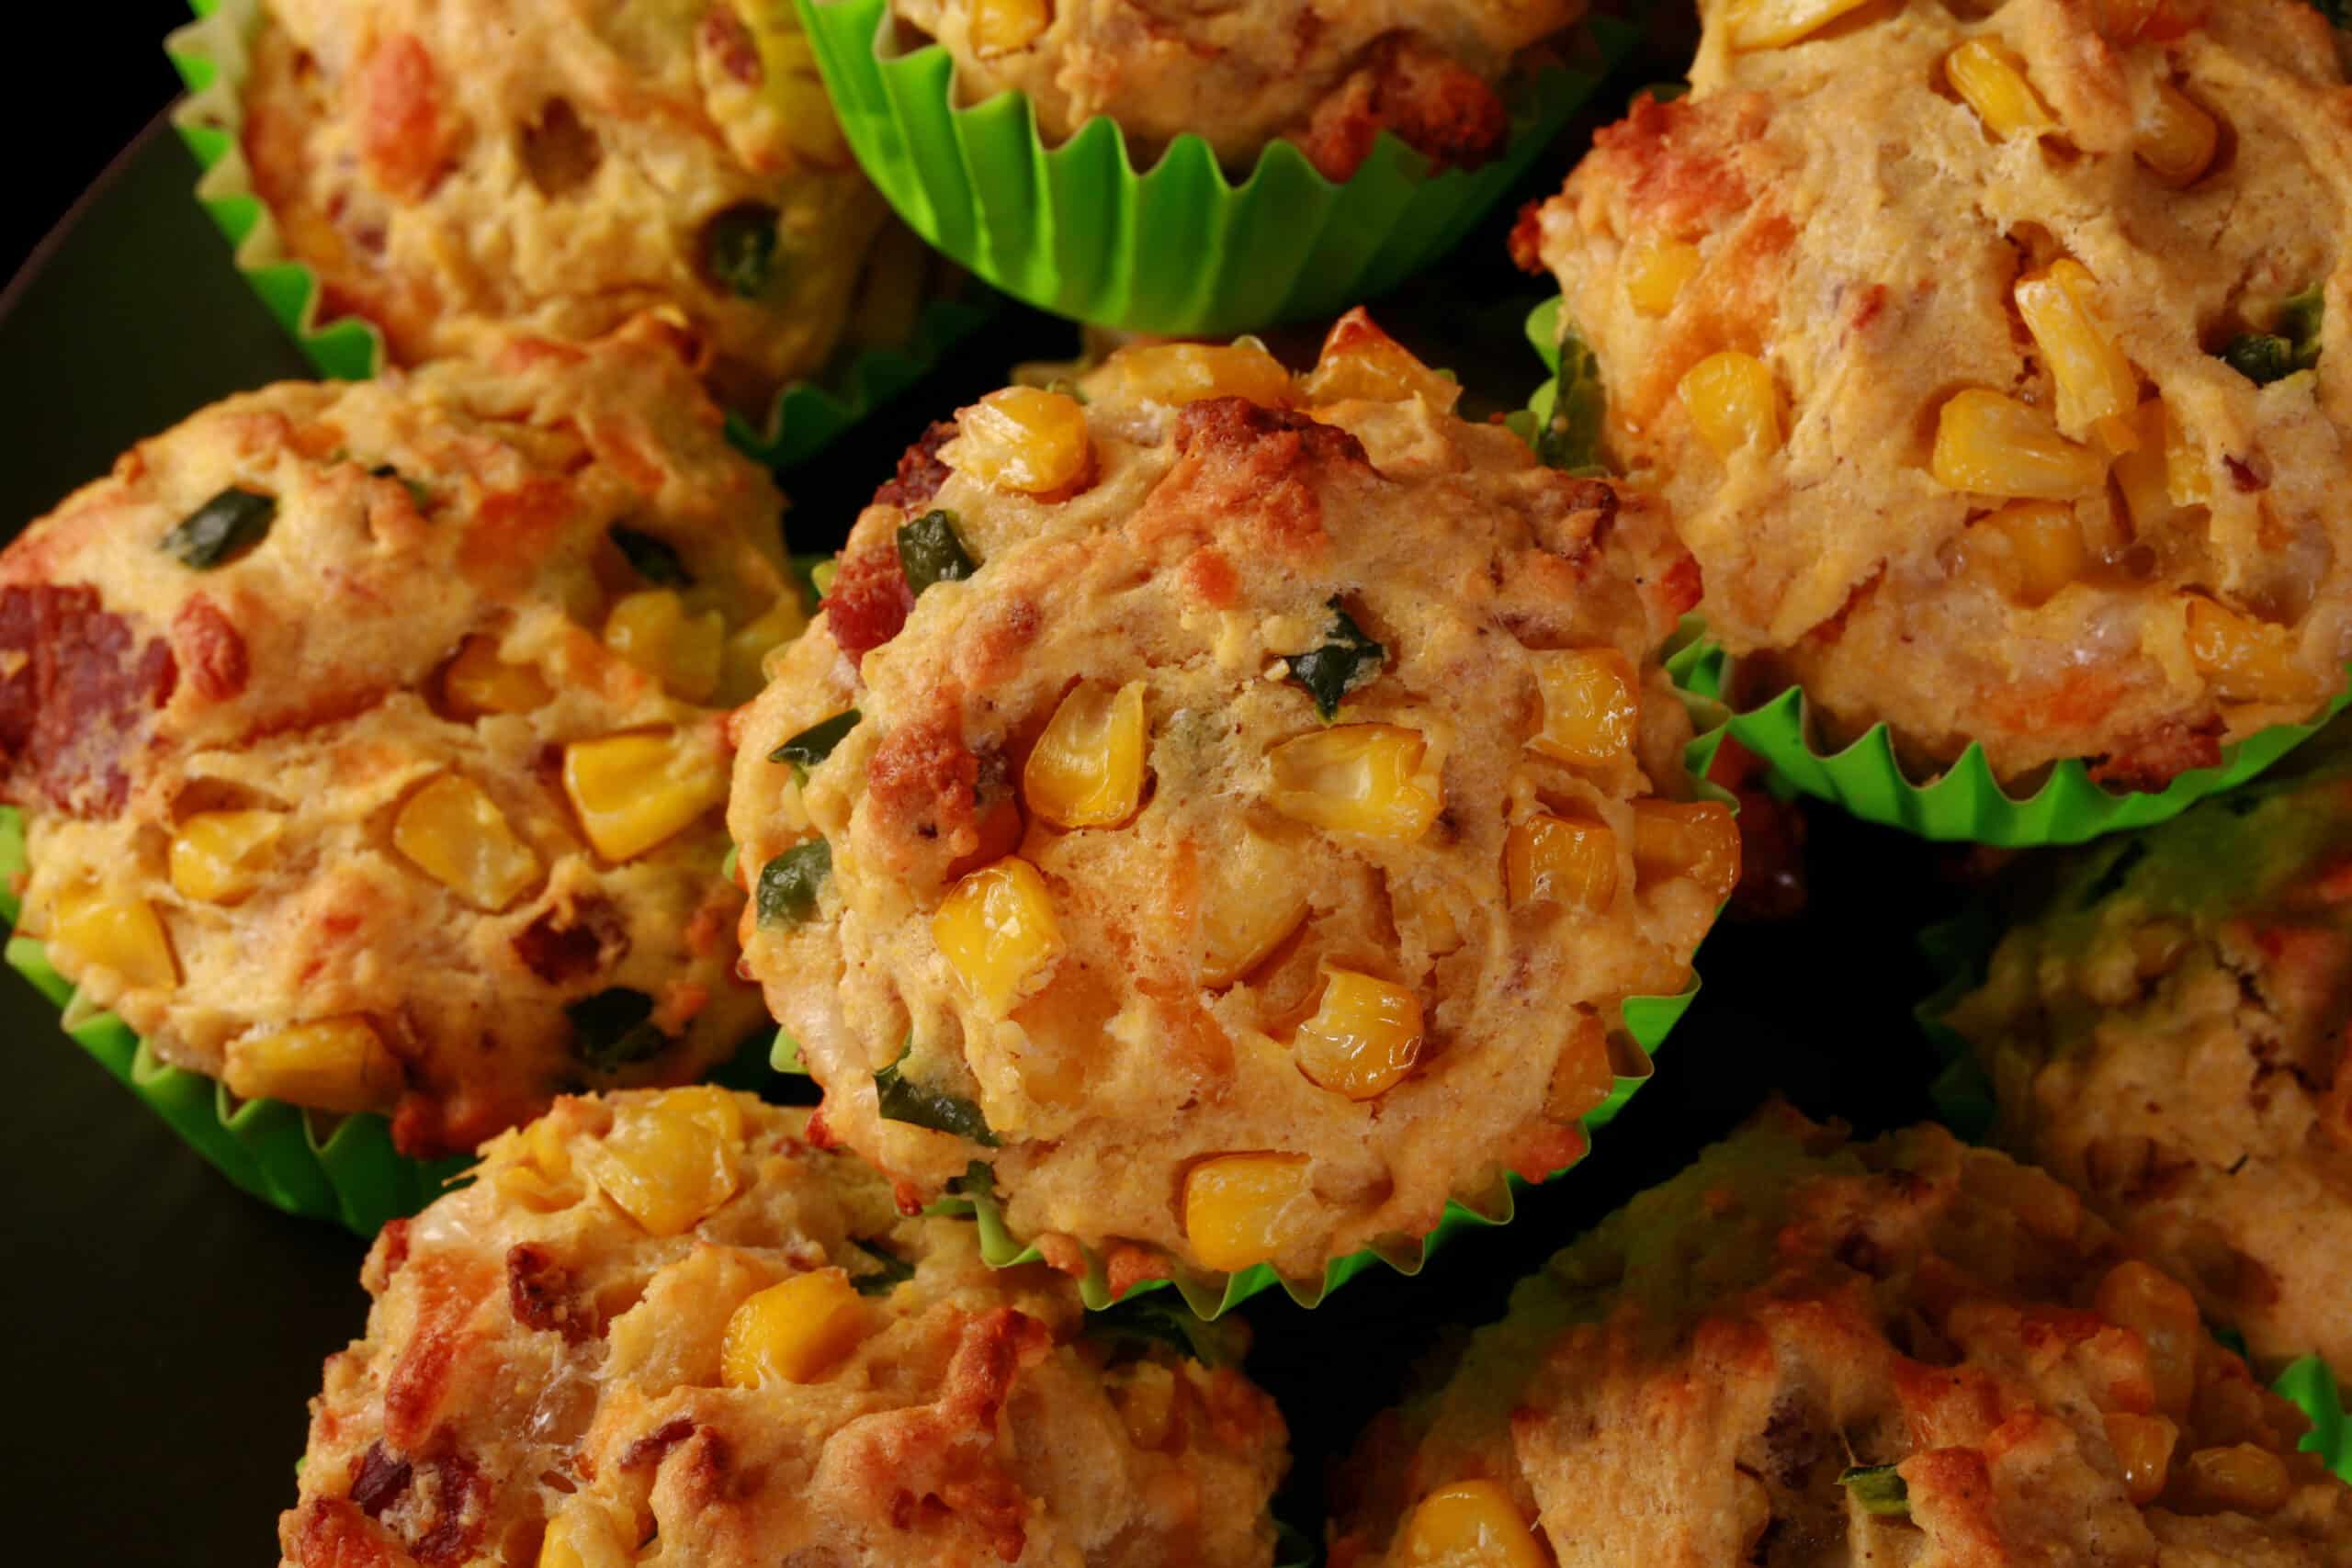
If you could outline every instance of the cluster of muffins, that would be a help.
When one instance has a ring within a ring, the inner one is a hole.
[[[22,819],[19,934],[166,1067],[298,1110],[316,1134],[378,1117],[401,1158],[479,1155],[463,1185],[374,1232],[366,1336],[329,1360],[281,1550],[289,1568],[1273,1563],[1285,1422],[1195,1312],[1278,1282],[1310,1306],[1369,1257],[1417,1269],[1450,1227],[1577,1165],[1649,1058],[1744,868],[1782,874],[1786,820],[1737,821],[1673,673],[1692,615],[1737,661],[1732,701],[1801,686],[1827,738],[1883,727],[1915,773],[1975,754],[2020,792],[2064,767],[2147,795],[2340,699],[2352,643],[2352,399],[2336,370],[2352,303],[2352,88],[2327,21],[2300,0],[1708,0],[1688,96],[1645,95],[1511,234],[1511,254],[1557,280],[1581,385],[1532,441],[1354,309],[1297,365],[1261,344],[1137,337],[1056,376],[1024,375],[920,431],[804,593],[774,479],[728,433],[902,310],[926,264],[891,227],[858,102],[818,79],[821,13],[709,0],[654,8],[261,0],[245,17],[241,150],[282,244],[386,344],[382,377],[240,394],[138,446],[0,552],[0,796]],[[2342,729],[2264,782],[2147,831],[2013,867],[2002,935],[1939,1019],[1993,1090],[1996,1151],[1924,1125],[1863,1142],[1778,1104],[1552,1259],[1367,1429],[1334,1476],[1330,1563],[2352,1562],[2352,1492],[2305,1443],[2310,1416],[2260,1382],[2312,1354],[2352,1364],[2352,771]],[[1505,158],[1527,74],[1576,52],[1577,1],[1161,7],[1068,0],[897,0],[870,52],[944,51],[950,107],[1019,101],[1032,136],[1073,144],[1105,118],[1148,160],[1195,141],[1233,173],[1286,145],[1342,188],[1397,142],[1433,183]],[[707,1080],[745,1058],[765,1086],[775,1051],[822,1096],[790,1111]],[[1593,446],[1611,472],[1546,461]]]

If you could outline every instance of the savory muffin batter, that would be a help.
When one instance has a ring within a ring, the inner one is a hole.
[[[2342,64],[2324,17],[2301,0],[1710,1],[1689,99],[1638,104],[1515,237],[1521,262],[1556,273],[1569,321],[1599,355],[1611,457],[1665,494],[1705,574],[1710,627],[1747,662],[1759,694],[1800,681],[1835,742],[1886,720],[1908,761],[1932,770],[1978,740],[2005,783],[2072,757],[2117,786],[2157,787],[2264,726],[2308,719],[2341,689],[2352,632],[2352,519],[2340,479],[2352,457],[2352,130]]]
[[[849,1156],[820,1152],[797,1112],[707,1087],[560,1100],[543,1121],[492,1143],[473,1185],[382,1233],[362,1275],[373,1301],[366,1337],[328,1360],[301,1475],[302,1497],[279,1528],[286,1568],[600,1568],[663,1563],[708,1568],[888,1564],[1267,1568],[1274,1552],[1267,1504],[1286,1463],[1284,1427],[1272,1402],[1232,1370],[1205,1368],[1162,1345],[1089,1329],[1073,1289],[1048,1270],[989,1271],[966,1223],[900,1217],[886,1182]]]
[[[29,869],[21,923],[91,1009],[115,1011],[169,1063],[223,1079],[233,1092],[334,1111],[389,1111],[399,1147],[417,1156],[460,1150],[537,1113],[567,1087],[686,1080],[729,1055],[759,1017],[758,998],[734,977],[739,893],[720,876],[729,762],[722,708],[760,690],[762,657],[804,624],[781,549],[780,498],[763,473],[733,452],[665,330],[646,321],[585,349],[520,341],[495,364],[448,363],[371,384],[283,385],[227,400],[135,448],[0,553],[0,796],[26,810]]]
[[[1384,129],[1427,155],[1438,168],[1476,167],[1496,152],[1508,132],[1508,114],[1496,88],[1583,14],[1585,0],[1284,0],[1224,6],[1104,0],[895,0],[898,15],[952,51],[963,96],[971,101],[1012,89],[1029,95],[1042,135],[1057,143],[1099,114],[1117,119],[1141,166],[1181,133],[1201,135],[1228,166],[1239,168],[1277,138],[1291,140],[1331,180],[1351,177]]]
[[[2314,1350],[2340,1368],[2352,1365],[2352,766],[2339,725],[2294,776],[2196,809],[2165,827],[2083,851],[2052,869],[2042,895],[1994,953],[1987,980],[1946,1020],[1971,1040],[1997,1092],[1999,1141],[2063,1179],[2139,1249],[2192,1287],[2208,1317],[2243,1332],[2256,1364],[2274,1369]]]
[[[2131,1253],[2056,1180],[1927,1126],[1858,1145],[1776,1105],[1673,1180],[1643,1195],[1517,1288],[1507,1317],[1473,1337],[1442,1382],[1375,1423],[1344,1481],[1330,1568],[1447,1563],[1471,1568],[1749,1563],[1779,1568],[1871,1562],[1928,1565],[2131,1563],[2178,1568],[2352,1563],[2352,1492],[2296,1445],[2310,1422],[2206,1335],[2188,1291]]]
[[[1454,1197],[1498,1197],[1504,1169],[1540,1179],[1582,1155],[1581,1118],[1611,1093],[1623,999],[1683,988],[1692,953],[1737,876],[1737,836],[1727,807],[1690,802],[1679,755],[1690,729],[1655,659],[1698,584],[1656,503],[1543,468],[1507,430],[1454,418],[1455,384],[1418,363],[1357,311],[1335,329],[1315,370],[1296,378],[1255,344],[1148,346],[1119,352],[1071,390],[1007,388],[933,429],[855,525],[819,623],[741,716],[729,826],[741,848],[746,959],[826,1093],[822,1125],[926,1196],[988,1161],[1013,1231],[1074,1269],[1093,1248],[1116,1287],[1176,1268],[1219,1274],[1263,1262],[1303,1280],[1347,1251],[1427,1234]]]

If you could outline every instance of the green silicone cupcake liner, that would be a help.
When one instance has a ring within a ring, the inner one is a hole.
[[[380,372],[386,360],[381,334],[361,317],[322,318],[322,286],[314,269],[287,256],[271,214],[254,190],[242,149],[240,90],[248,67],[246,42],[260,0],[188,0],[198,19],[171,33],[164,47],[189,92],[173,112],[173,123],[202,169],[196,197],[233,248],[236,265],[265,306],[322,374],[336,379],[367,379]],[[731,412],[727,418],[730,439],[752,457],[781,469],[805,462],[872,412],[927,375],[942,357],[994,312],[985,289],[970,299],[933,299],[925,304],[910,338],[899,346],[843,353],[820,380],[793,381],[779,390],[763,428]]]
[[[1430,175],[1427,159],[1385,131],[1360,170],[1344,184],[1325,179],[1289,141],[1271,143],[1237,186],[1201,137],[1180,135],[1150,168],[1138,172],[1121,128],[1107,116],[1091,119],[1057,148],[1044,144],[1027,95],[1009,91],[958,107],[951,55],[936,43],[895,53],[889,0],[797,0],[801,17],[846,136],[870,177],[918,234],[987,281],[1028,303],[1103,327],[1182,336],[1227,336],[1290,319],[1332,315],[1386,292],[1447,252],[1550,143],[1602,79],[1604,68],[1546,68],[1511,107],[1511,131],[1501,155],[1481,169]],[[1589,31],[1608,68],[1625,57],[1639,35],[1623,23],[1596,17]]]

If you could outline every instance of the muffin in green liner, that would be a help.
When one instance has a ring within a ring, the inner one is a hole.
[[[1008,295],[1104,328],[1171,335],[1226,336],[1292,319],[1331,316],[1388,290],[1446,253],[1548,145],[1636,35],[1610,17],[1590,20],[1591,59],[1544,69],[1507,96],[1509,136],[1489,163],[1431,174],[1430,159],[1384,130],[1349,179],[1334,183],[1289,141],[1268,143],[1237,184],[1201,135],[1175,135],[1157,159],[1141,167],[1120,124],[1100,114],[1049,147],[1026,93],[1008,90],[960,105],[952,54],[936,42],[899,52],[890,0],[798,0],[802,20],[846,135],[868,174],[906,221],[933,244]]]
[[[700,280],[707,310],[727,317],[735,354],[718,324],[704,322],[707,380],[729,409],[729,435],[748,454],[778,468],[799,464],[929,372],[940,357],[992,313],[988,290],[953,285],[913,237],[883,218],[879,200],[847,169],[821,176],[794,243],[825,253],[831,270],[851,270],[790,310],[819,325],[794,329],[810,345],[840,338],[830,351],[797,348],[775,368],[751,366],[762,344],[752,274],[763,280],[790,265],[775,233],[727,220],[748,201],[707,220],[703,268],[732,282],[725,289]],[[190,91],[173,121],[203,169],[196,195],[234,249],[238,266],[266,307],[323,374],[346,380],[371,378],[396,358],[409,363],[471,348],[434,325],[445,313],[416,288],[369,284],[360,263],[346,255],[342,286],[311,262],[256,189],[246,100],[263,27],[264,0],[191,0],[199,19],[172,34],[165,49]],[[506,329],[587,338],[609,329],[628,309],[660,306],[667,250],[624,235],[604,248],[628,250],[642,277],[596,280],[582,300],[544,299],[528,317],[481,322],[484,333]],[[765,114],[799,114],[835,141],[822,96],[788,27],[765,40],[706,26],[700,47],[723,58],[752,59],[784,83]],[[595,132],[560,95],[542,122],[525,128],[520,145],[588,160],[597,156]],[[269,154],[293,178],[318,152],[282,125],[278,115]],[[339,255],[351,249],[331,224],[306,213],[297,226]],[[402,322],[396,355],[368,310]],[[557,164],[553,174],[533,164],[535,184],[589,177]],[[742,118],[773,135],[755,104]],[[537,245],[537,265],[558,265]],[[280,67],[273,81],[299,80]],[[667,226],[639,222],[640,234]]]

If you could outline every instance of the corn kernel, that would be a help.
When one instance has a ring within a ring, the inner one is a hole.
[[[1035,41],[1050,25],[1053,14],[1049,0],[972,0],[969,23],[969,39],[976,52],[982,57],[1023,50]]]
[[[1017,386],[993,391],[958,415],[959,435],[941,449],[940,457],[948,467],[997,489],[1037,495],[1065,490],[1083,480],[1092,465],[1092,448],[1082,406],[1064,393]]]
[[[2094,1309],[2108,1321],[2138,1333],[2144,1342],[2157,1411],[2177,1419],[2186,1416],[2195,1391],[2198,1346],[2205,1334],[2194,1299],[2184,1287],[2147,1263],[2132,1260],[2117,1266],[2103,1277],[2094,1295]]]
[[[103,967],[113,971],[131,988],[168,988],[178,983],[178,969],[165,929],[151,904],[138,897],[115,898],[94,887],[59,897],[45,941],[55,954],[74,960],[74,967]]]
[[[1238,1154],[1214,1157],[1193,1167],[1186,1174],[1183,1194],[1185,1235],[1203,1267],[1230,1273],[1276,1258],[1308,1234],[1316,1220],[1316,1204],[1308,1180],[1308,1162],[1305,1156],[1271,1154]]]
[[[232,1091],[243,1099],[270,1099],[325,1111],[352,1113],[385,1109],[397,1100],[405,1081],[402,1070],[368,1019],[351,1014],[247,1035],[228,1045],[223,1077]]]
[[[1201,919],[1204,945],[1202,983],[1212,988],[1224,987],[1253,968],[1295,931],[1307,916],[1310,908],[1293,855],[1254,832],[1246,832],[1237,852],[1218,859],[1204,898]]]
[[[548,1524],[535,1568],[632,1568],[638,1560],[634,1540],[625,1540],[613,1524],[592,1504],[582,1501],[567,1507]]]
[[[1996,136],[2005,140],[2022,133],[2037,135],[2060,130],[2059,124],[2029,81],[2023,62],[1996,39],[1980,37],[1962,43],[1947,55],[1942,65],[1946,80]]]
[[[996,1013],[1007,1013],[1018,999],[1041,988],[1066,949],[1047,888],[1034,865],[1012,856],[962,877],[932,918],[932,931],[943,954],[971,993]]]
[[[675,731],[619,735],[570,744],[564,750],[563,784],[591,843],[604,859],[618,863],[639,856],[686,829],[726,800],[729,780],[722,760],[713,750]]]
[[[1182,406],[1210,398],[1239,397],[1255,403],[1275,405],[1289,400],[1293,389],[1291,375],[1272,355],[1250,342],[1225,345],[1190,343],[1171,343],[1126,348],[1116,353],[1107,364],[1117,370],[1130,397],[1170,406]]]
[[[2220,141],[2220,127],[2213,118],[2172,83],[2158,82],[2138,131],[2136,150],[2139,158],[2161,182],[2178,188],[2194,183],[2211,166]]]
[[[2082,575],[2089,560],[2077,518],[2071,506],[2052,502],[2015,502],[1971,525],[1960,540],[1960,569],[1987,573],[2012,599],[2028,607],[2040,606]]]
[[[258,888],[269,866],[286,818],[280,813],[260,810],[198,813],[188,818],[175,835],[169,849],[169,874],[173,886],[186,897],[227,906],[243,900]]]
[[[710,1087],[671,1089],[650,1102],[618,1109],[607,1135],[582,1154],[582,1165],[605,1194],[650,1235],[663,1237],[684,1234],[731,1199],[741,1186],[739,1151],[743,1134],[741,1110],[729,1091]]]
[[[1022,796],[1029,810],[1050,822],[1068,829],[1115,826],[1134,817],[1141,803],[1147,729],[1143,682],[1135,681],[1114,691],[1095,683],[1082,683],[1063,698],[1023,766]]]
[[[2242,701],[2290,701],[2312,694],[2316,684],[2310,673],[2298,666],[2288,629],[2241,615],[2208,599],[2192,595],[2186,604],[2187,636],[2189,655],[2222,698]]]
[[[1725,9],[1733,48],[1745,51],[1782,47],[1797,41],[1862,6],[1870,0],[1732,0]]]
[[[720,706],[736,707],[758,695],[767,684],[770,655],[793,641],[806,630],[809,619],[797,585],[787,586],[766,612],[726,637],[715,701]]]
[[[755,1388],[773,1379],[804,1384],[820,1381],[851,1355],[876,1326],[871,1314],[841,1269],[825,1269],[794,1276],[745,1300],[731,1315],[724,1332],[721,1364],[724,1383],[732,1388]]]
[[[1987,389],[1967,389],[1952,396],[1940,410],[1930,469],[1938,482],[1955,491],[2019,499],[2070,500],[2094,491],[2104,483],[2106,465],[2099,454],[2064,439],[2048,412]]]
[[[2055,385],[2057,422],[2068,435],[2082,439],[2098,422],[2131,415],[2139,402],[2139,376],[2099,320],[2097,308],[2097,282],[2079,263],[2062,259],[2045,271],[2021,278],[2013,291],[2021,316],[2036,343]]]
[[[1340,318],[1326,337],[1314,369],[1304,378],[1303,390],[1310,403],[1324,405],[1353,400],[1395,402],[1419,398],[1440,411],[1451,411],[1460,398],[1460,384],[1428,367],[1382,330],[1360,306]]]
[[[1649,317],[1663,317],[1671,311],[1682,289],[1702,267],[1702,255],[1697,246],[1691,243],[1645,235],[1627,244],[1623,261],[1624,285],[1628,299],[1637,313]]]
[[[1417,1568],[1550,1568],[1553,1555],[1507,1492],[1494,1481],[1472,1480],[1441,1487],[1420,1500],[1407,1523],[1402,1536],[1400,1562]]]
[[[503,1199],[536,1213],[553,1213],[571,1206],[582,1196],[571,1179],[573,1168],[561,1133],[552,1118],[543,1117],[514,1134],[511,1156],[495,1166],[493,1179]]]
[[[1532,657],[1543,705],[1542,727],[1527,743],[1534,750],[1577,766],[1603,766],[1631,753],[1640,713],[1634,672],[1629,660],[1612,649],[1535,652]]]
[[[2169,405],[2160,405],[2168,494],[2176,503],[2184,506],[2211,502],[2213,493],[2212,468],[2200,444],[2191,440],[2188,432]]]
[[[504,816],[478,785],[458,774],[444,773],[422,788],[401,808],[393,826],[395,848],[427,874],[477,908],[492,911],[504,908],[537,881],[541,866],[537,853],[515,835]]]
[[[677,592],[657,588],[628,594],[615,603],[606,618],[602,639],[607,649],[662,682],[666,691],[684,701],[700,703],[709,700],[720,680],[726,637],[723,617],[715,610],[689,616]]]
[[[1545,1119],[1562,1125],[1574,1123],[1606,1102],[1616,1089],[1616,1074],[1611,1057],[1607,1032],[1597,1018],[1581,1015],[1564,1043],[1547,1084],[1544,1110]]]
[[[1704,358],[1685,374],[1679,384],[1678,392],[1701,439],[1724,461],[1751,446],[1769,453],[1780,447],[1782,437],[1777,393],[1770,369],[1755,356],[1736,351],[1724,351]]]
[[[1616,835],[1602,823],[1542,814],[1513,824],[1506,840],[1505,864],[1508,891],[1513,907],[1548,901],[1570,909],[1595,912],[1606,910],[1614,899],[1619,875]]]
[[[1324,991],[1317,1010],[1293,1035],[1292,1049],[1302,1072],[1316,1084],[1355,1100],[1373,1100],[1409,1074],[1418,1061],[1424,1032],[1423,1004],[1411,989],[1367,975],[1336,967],[1326,970]]]
[[[1170,1366],[1145,1359],[1116,1370],[1111,1382],[1111,1397],[1136,1449],[1153,1452],[1164,1449],[1174,1427],[1179,1398],[1179,1375]]]
[[[2173,1423],[2162,1417],[2117,1411],[2104,1416],[2104,1428],[2134,1505],[2144,1506],[2164,1492],[2178,1432]]]
[[[458,654],[443,672],[442,682],[445,705],[459,717],[471,719],[492,714],[516,714],[533,710],[551,699],[552,691],[535,665],[507,663],[499,657],[497,639],[487,636],[472,636],[463,641]]]
[[[1717,902],[1728,897],[1737,884],[1741,864],[1741,847],[1736,818],[1730,807],[1715,802],[1678,803],[1643,798],[1634,803],[1635,824],[1634,863],[1639,886],[1682,876],[1695,881]]]
[[[1442,784],[1437,771],[1428,768],[1426,739],[1416,730],[1385,724],[1340,725],[1280,744],[1269,755],[1272,777],[1270,803],[1286,817],[1329,830],[1408,840],[1419,839],[1443,807]]]
[[[2273,1514],[2285,1506],[2293,1494],[2293,1481],[2284,1461],[2277,1454],[2250,1442],[2195,1450],[2186,1460],[2183,1489],[2193,1506],[2254,1515]]]
[[[2130,439],[2114,461],[2112,471],[2134,531],[2143,536],[2152,534],[2174,518],[2178,508],[2170,493],[2170,458],[2166,449],[2165,417],[2162,402],[2149,399],[2126,418]]]

